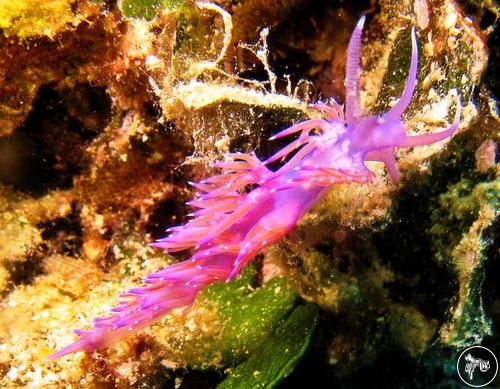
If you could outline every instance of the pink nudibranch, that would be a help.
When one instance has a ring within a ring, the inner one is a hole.
[[[169,253],[193,249],[193,254],[189,259],[164,268],[144,278],[145,285],[120,295],[122,300],[109,316],[95,318],[91,330],[74,330],[80,336],[75,342],[51,355],[49,359],[80,351],[91,351],[106,347],[133,334],[161,318],[174,308],[189,307],[200,290],[214,283],[231,280],[264,248],[277,242],[293,228],[301,217],[316,203],[330,186],[342,183],[369,183],[373,175],[365,165],[365,161],[379,161],[384,163],[393,181],[399,179],[395,158],[395,149],[431,144],[451,136],[459,125],[461,107],[459,98],[453,123],[446,131],[407,137],[401,116],[411,101],[417,78],[418,53],[415,29],[411,32],[412,50],[410,70],[402,95],[393,107],[382,116],[363,116],[360,100],[360,60],[361,36],[365,18],[363,16],[356,25],[348,46],[346,69],[346,97],[345,112],[335,101],[330,104],[319,103],[312,106],[323,114],[323,118],[304,121],[282,131],[270,138],[272,140],[300,132],[298,138],[265,161],[261,161],[253,154],[227,153],[224,160],[213,165],[221,170],[220,174],[192,184],[197,191],[195,198],[187,204],[197,209],[186,224],[168,229],[169,235],[150,244]],[[276,171],[269,170],[267,164],[288,158],[287,162]],[[254,188],[249,191],[245,189],[250,185]]]

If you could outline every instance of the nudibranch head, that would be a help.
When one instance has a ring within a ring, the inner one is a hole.
[[[413,136],[406,135],[406,129],[401,117],[410,103],[416,86],[418,63],[418,49],[415,29],[413,28],[411,33],[412,51],[409,73],[402,94],[390,110],[380,116],[363,116],[360,101],[360,58],[361,35],[365,19],[363,16],[359,21],[351,37],[348,48],[346,67],[346,105],[345,109],[346,125],[350,140],[352,153],[360,153],[364,161],[379,161],[384,163],[392,179],[396,181],[399,175],[395,162],[395,148],[405,148],[431,144],[449,137],[457,130],[460,123],[461,103],[458,97],[454,121],[448,129],[440,132]]]

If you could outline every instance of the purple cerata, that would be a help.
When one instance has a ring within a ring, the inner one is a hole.
[[[360,103],[360,60],[361,36],[365,18],[361,17],[354,30],[348,46],[345,83],[346,91],[345,111],[336,101],[329,104],[319,103],[312,106],[323,114],[323,118],[307,120],[277,133],[270,140],[300,133],[297,139],[263,162],[253,154],[231,153],[225,155],[225,160],[213,165],[221,170],[220,174],[192,184],[198,192],[188,204],[197,210],[188,216],[192,217],[186,224],[168,229],[169,235],[150,244],[169,253],[192,249],[190,259],[168,266],[144,278],[145,285],[121,294],[122,301],[105,317],[94,318],[92,330],[74,330],[80,336],[75,342],[51,355],[49,360],[71,353],[101,349],[131,335],[158,320],[175,308],[189,307],[200,290],[212,284],[231,280],[266,247],[275,243],[292,230],[302,216],[314,206],[332,185],[343,183],[370,183],[374,174],[365,166],[366,161],[382,161],[393,181],[399,179],[395,158],[395,149],[412,147],[431,144],[451,136],[459,126],[461,107],[459,98],[453,123],[446,131],[407,137],[401,116],[411,101],[417,78],[418,53],[415,29],[411,32],[412,50],[410,70],[402,95],[389,111],[380,116],[364,116]],[[275,172],[266,165],[279,160],[287,162]]]

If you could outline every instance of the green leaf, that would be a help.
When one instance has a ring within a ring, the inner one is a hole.
[[[222,389],[273,388],[288,375],[292,372],[306,351],[318,320],[318,307],[312,304],[297,306],[283,324],[277,328],[253,354],[244,362],[232,370],[228,376],[217,388]]]

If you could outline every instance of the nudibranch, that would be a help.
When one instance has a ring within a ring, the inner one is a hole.
[[[295,134],[298,138],[263,162],[255,154],[231,153],[225,155],[225,160],[213,164],[221,173],[191,185],[196,189],[196,196],[187,204],[196,209],[186,224],[168,229],[169,235],[150,244],[169,253],[192,249],[191,258],[148,275],[144,280],[144,285],[120,295],[122,301],[105,317],[94,318],[92,330],[74,330],[80,336],[75,342],[51,355],[50,359],[80,351],[91,351],[103,348],[133,334],[161,318],[173,309],[190,306],[200,290],[212,284],[231,280],[264,248],[277,242],[295,226],[300,218],[313,206],[332,185],[343,183],[369,184],[374,174],[365,166],[365,161],[380,161],[384,164],[392,180],[398,180],[394,149],[412,147],[431,144],[451,136],[459,126],[461,106],[459,97],[452,126],[443,131],[413,136],[407,136],[401,117],[411,100],[417,77],[418,53],[415,29],[411,34],[412,50],[409,74],[402,94],[390,110],[380,116],[364,115],[360,103],[360,60],[361,38],[365,17],[356,24],[348,45],[345,82],[346,92],[345,110],[336,102],[315,104],[314,108],[321,112],[322,118],[303,121],[272,136],[271,140]],[[282,160],[282,166],[273,171],[268,164]]]

